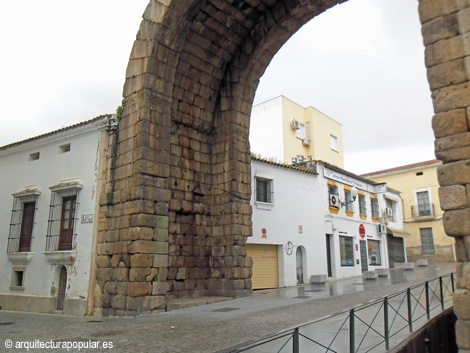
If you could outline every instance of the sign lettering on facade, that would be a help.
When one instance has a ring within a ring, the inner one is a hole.
[[[348,185],[353,186],[360,189],[367,190],[367,188],[366,184],[349,177],[332,170],[325,167],[324,169],[323,167],[324,177],[325,177],[342,183]]]
[[[81,218],[81,223],[93,223],[93,214],[85,214],[87,215],[82,215]]]

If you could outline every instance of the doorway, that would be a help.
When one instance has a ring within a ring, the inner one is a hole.
[[[60,271],[59,282],[58,295],[56,305],[56,310],[63,310],[66,291],[67,279],[67,271],[64,265],[61,269]]]
[[[368,264],[367,249],[367,245],[366,241],[362,240],[360,242],[361,264],[362,273],[368,271]]]
[[[304,283],[303,264],[303,259],[301,247],[297,247],[296,254],[296,267],[297,281],[297,285],[299,285]]]
[[[326,249],[327,261],[327,265],[328,277],[332,277],[332,269],[331,250],[331,236],[328,234],[326,234]]]

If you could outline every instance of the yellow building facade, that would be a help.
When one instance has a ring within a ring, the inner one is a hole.
[[[306,108],[283,96],[279,96],[268,101],[253,106],[251,117],[250,136],[251,151],[265,159],[272,159],[277,162],[289,164],[311,160],[322,160],[344,169],[344,162],[342,128],[341,124],[313,107]]]
[[[412,235],[405,240],[408,261],[414,261],[418,259],[428,259],[432,261],[455,261],[454,238],[446,235],[444,229],[442,220],[443,212],[440,207],[437,174],[437,167],[443,163],[437,160],[423,162],[375,172],[365,174],[361,176],[377,182],[386,182],[391,187],[402,192],[404,218],[405,218],[406,231]]]

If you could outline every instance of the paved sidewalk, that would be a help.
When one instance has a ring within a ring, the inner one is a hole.
[[[100,348],[81,349],[81,352],[162,352],[166,353],[181,352],[213,352],[293,326],[354,307],[399,291],[405,288],[455,271],[455,264],[431,264],[426,267],[417,267],[413,270],[393,269],[389,278],[380,278],[376,280],[365,280],[361,277],[340,280],[323,285],[308,285],[272,290],[256,291],[253,296],[168,312],[134,318],[105,318],[64,316],[0,311],[0,352],[22,352],[27,350],[9,349],[5,347],[6,340],[10,340],[14,345],[22,341],[54,341],[56,345],[64,342],[87,345],[95,345],[100,344]],[[66,352],[66,349],[33,349],[29,352]],[[103,348],[104,343],[111,343],[113,348]]]

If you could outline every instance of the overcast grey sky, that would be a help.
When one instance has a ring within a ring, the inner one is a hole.
[[[287,42],[271,63],[261,81],[255,102],[262,102],[281,94],[305,106],[313,106],[341,123],[343,128],[346,169],[356,173],[362,173],[435,158],[433,152],[433,136],[431,127],[432,107],[424,64],[424,53],[417,10],[418,0],[349,0],[312,20]],[[1,146],[108,113],[114,113],[121,100],[125,72],[131,48],[148,0],[39,0],[0,1],[0,40],[2,51],[0,70],[0,94],[2,106],[0,141]]]

